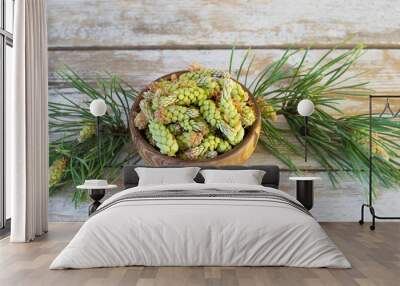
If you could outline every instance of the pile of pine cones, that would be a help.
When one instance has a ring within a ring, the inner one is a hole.
[[[250,127],[256,120],[254,110],[249,100],[249,96],[237,82],[233,81],[228,73],[212,69],[196,67],[178,76],[172,75],[170,80],[161,80],[153,83],[143,95],[140,105],[140,112],[135,116],[134,124],[139,130],[143,130],[149,143],[155,147],[163,154],[170,156],[177,156],[182,159],[192,160],[213,158],[228,151],[243,140],[246,128]]]

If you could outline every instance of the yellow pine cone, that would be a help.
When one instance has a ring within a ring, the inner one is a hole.
[[[84,126],[80,131],[78,139],[78,142],[81,143],[88,139],[92,137],[96,134],[96,126],[93,124],[89,124],[91,125]]]
[[[244,106],[243,106],[240,113],[241,121],[242,124],[244,128],[251,126],[255,121],[256,119],[254,111],[252,107],[246,105]]]
[[[257,105],[259,108],[262,116],[265,117],[274,122],[277,120],[277,116],[276,112],[273,107],[273,106],[265,102],[265,99],[261,98],[258,98],[257,101]]]
[[[247,92],[242,88],[240,84],[231,80],[232,84],[232,87],[231,96],[233,100],[233,101],[244,102],[244,103],[248,101],[249,100],[249,96]]]
[[[60,183],[64,175],[65,169],[68,162],[68,159],[64,157],[59,159],[58,159],[53,162],[49,169],[49,186],[50,188],[53,187],[59,183]]]
[[[209,126],[202,118],[198,117],[198,118],[188,120],[180,122],[179,124],[183,130],[190,132],[193,131],[202,133],[202,135],[205,135],[209,133],[210,132],[210,128]]]

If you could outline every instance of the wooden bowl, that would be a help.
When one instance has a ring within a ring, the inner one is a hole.
[[[133,143],[136,150],[144,161],[151,166],[166,166],[170,165],[177,166],[200,166],[213,165],[217,166],[228,165],[239,165],[245,163],[255,150],[260,133],[261,127],[261,115],[254,98],[247,88],[240,83],[236,81],[249,95],[249,99],[252,103],[256,117],[256,120],[251,127],[246,128],[246,133],[242,142],[234,147],[229,151],[219,155],[212,159],[190,160],[185,160],[161,154],[158,150],[153,147],[146,139],[144,134],[140,130],[135,127],[134,122],[135,117],[140,110],[139,104],[143,97],[143,93],[148,90],[148,87],[142,90],[132,105],[130,117],[130,130]],[[179,71],[163,76],[155,81],[170,79],[172,74],[178,76],[189,71]]]

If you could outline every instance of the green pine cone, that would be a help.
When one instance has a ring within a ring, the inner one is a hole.
[[[201,144],[202,145],[209,151],[213,151],[216,150],[220,140],[220,138],[210,134],[206,136]]]
[[[205,156],[206,152],[215,150],[215,148],[214,147],[218,144],[213,142],[214,136],[212,135],[207,135],[203,140],[201,144],[195,147],[191,148],[184,152],[184,157],[185,157],[190,160],[194,160],[202,158]]]
[[[232,149],[232,148],[228,141],[225,140],[221,138],[218,139],[220,139],[217,146],[217,149],[216,149],[218,153],[224,153]]]
[[[251,126],[255,121],[256,120],[255,115],[253,108],[247,105],[246,105],[242,107],[240,114],[241,118],[241,122],[244,128]]]
[[[186,121],[199,116],[199,110],[195,108],[176,105],[169,105],[171,106],[161,107],[155,112],[154,116],[157,121],[163,124],[168,124],[170,123]]]
[[[203,89],[199,87],[195,86],[193,87],[188,87],[180,89],[175,92],[178,98],[178,104],[183,105],[189,106],[190,105],[199,105],[200,102],[205,100],[209,98],[209,94]]]
[[[224,82],[222,91],[220,99],[220,104],[221,112],[225,121],[232,127],[236,129],[240,129],[238,127],[241,123],[240,116],[235,106],[231,97],[232,85],[234,82],[229,79],[224,79]]]
[[[81,143],[88,139],[92,137],[96,134],[96,127],[94,124],[90,124],[85,126],[80,130],[80,131],[78,139],[78,142]]]
[[[203,145],[200,145],[193,148],[187,150],[181,154],[181,158],[188,160],[196,160],[201,158],[203,154],[204,154],[208,151],[207,150]]]
[[[181,150],[183,151],[197,146],[202,142],[203,138],[203,134],[199,132],[195,132],[191,131],[193,132],[185,132],[180,135],[176,137],[177,143],[178,141],[179,150]]]
[[[169,131],[175,136],[182,134],[184,131],[184,130],[181,125],[182,124],[176,123],[171,123],[173,124],[169,124],[168,127]]]
[[[249,97],[248,93],[244,91],[240,84],[231,80],[232,84],[231,96],[234,102],[235,101],[242,102],[246,103],[249,99]]]
[[[171,95],[176,89],[176,83],[168,80],[162,80],[152,84],[151,89],[152,90],[159,91],[161,95],[162,96],[166,96]]]
[[[179,148],[176,139],[168,129],[167,127],[162,124],[155,121],[150,121],[149,125],[149,129],[151,136],[153,139],[156,145],[160,150],[161,153],[170,156],[175,156],[175,155]]]
[[[205,100],[200,103],[200,112],[203,118],[213,127],[217,127],[218,123],[218,122],[222,120],[222,116],[220,111],[213,100]]]
[[[151,101],[151,106],[152,110],[156,111],[158,109],[162,107],[165,107],[176,103],[177,101],[177,97],[174,95],[162,95],[162,91],[158,90],[153,93],[153,97]]]
[[[174,94],[170,95],[161,97],[159,102],[158,106],[164,107],[175,104],[178,100],[176,95]]]
[[[232,140],[229,140],[229,143],[233,145],[237,145],[238,144],[243,140],[245,132],[243,127],[241,127],[238,131],[235,136]]]
[[[202,88],[206,90],[208,94],[212,95],[220,91],[220,87],[218,83],[213,77],[213,70],[206,69],[202,69],[204,70],[194,71],[182,74],[179,78],[179,80],[183,82],[186,81],[192,81],[196,82],[197,86]]]
[[[237,136],[237,131],[230,126],[225,121],[221,120],[218,122],[218,126],[217,127],[221,132],[228,140],[230,143],[235,142],[236,134]]]
[[[205,120],[200,117],[194,119],[190,121],[193,131],[200,132],[204,135],[208,134],[211,130],[210,126],[209,126]]]
[[[67,163],[68,163],[68,159],[64,157],[59,159],[58,159],[53,162],[49,169],[49,186],[50,188],[53,187],[59,183],[60,183],[64,175]]]

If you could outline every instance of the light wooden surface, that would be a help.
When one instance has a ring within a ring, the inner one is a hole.
[[[65,47],[114,47],[137,48],[156,46],[183,47],[191,46],[200,47],[242,45],[266,47],[308,46],[312,44],[319,47],[328,47],[343,43],[344,39],[351,38],[349,44],[363,42],[372,46],[399,48],[400,40],[399,24],[400,5],[398,1],[388,0],[375,1],[371,0],[318,0],[268,0],[245,1],[235,0],[193,0],[189,1],[179,0],[137,1],[116,0],[112,1],[106,0],[49,0],[48,5],[49,42],[50,48]]]
[[[255,67],[259,70],[266,64],[278,58],[286,48],[312,47],[309,60],[310,64],[330,48],[340,45],[344,49],[361,42],[365,43],[368,49],[358,62],[355,68],[349,75],[362,72],[361,80],[370,82],[369,87],[379,94],[400,94],[400,2],[391,0],[319,0],[267,0],[198,0],[186,1],[180,0],[138,1],[116,0],[48,0],[49,72],[50,100],[58,100],[56,93],[62,93],[77,98],[77,93],[55,78],[55,70],[64,64],[69,65],[86,79],[91,80],[107,71],[120,75],[132,85],[138,89],[160,76],[186,67],[195,61],[209,67],[226,68],[229,59],[230,49],[233,45],[242,49],[237,50],[237,59],[241,58],[248,47],[253,47],[256,58]],[[353,220],[358,210],[358,205],[362,200],[362,189],[355,180],[344,180],[338,191],[329,187],[321,188],[319,204],[322,218]],[[367,111],[367,101],[351,96],[340,106],[348,115]],[[282,164],[259,146],[246,164]],[[382,197],[384,201],[382,209],[392,215],[400,201],[399,195],[391,193]],[[302,157],[293,157],[296,165],[307,170],[319,170],[320,166],[311,159],[307,164]],[[296,142],[290,135],[289,141]],[[400,108],[400,101],[394,108]],[[378,103],[374,108],[382,108]]]
[[[113,285],[160,286],[201,285],[254,286],[271,285],[276,286],[285,285],[292,286],[327,285],[331,286],[340,285],[350,286],[354,285],[363,286],[397,286],[400,267],[400,223],[379,223],[375,232],[369,231],[368,226],[360,226],[355,223],[325,223],[321,225],[353,265],[353,269],[315,269],[280,267],[129,267],[76,270],[48,270],[49,265],[58,253],[63,249],[80,227],[81,223],[52,223],[48,234],[28,244],[10,244],[7,239],[0,240],[0,286],[41,286],[52,285],[63,286],[80,285],[84,286],[95,285]]]
[[[209,67],[227,68],[230,54],[230,50],[158,50],[126,51],[108,50],[106,51],[53,51],[49,53],[50,61],[50,92],[51,100],[58,100],[57,94],[63,94],[72,97],[79,97],[74,90],[58,79],[55,73],[56,70],[66,64],[79,73],[84,78],[90,81],[94,81],[94,79],[104,77],[106,71],[120,75],[130,84],[139,89],[159,77],[175,70],[184,69],[194,62],[199,62]],[[349,76],[359,73],[363,73],[360,77],[360,82],[369,81],[368,87],[375,90],[377,94],[400,94],[400,81],[398,76],[400,72],[400,50],[367,50]],[[368,112],[368,98],[348,97],[339,107],[348,115]],[[284,50],[254,50],[255,59],[254,66],[258,71],[266,64],[275,60],[282,54]],[[260,145],[246,164],[277,164],[282,167],[286,167],[266,151]],[[299,168],[310,169],[320,169],[319,164],[312,160],[306,163],[302,157],[291,155]],[[327,50],[314,50],[310,52],[309,63],[313,63]],[[237,61],[235,66],[239,67],[239,60],[247,50],[236,50]],[[374,110],[381,110],[384,104],[383,100],[375,100]],[[277,116],[281,128],[287,128],[283,116]],[[297,139],[288,133],[288,140],[293,143],[297,143]],[[394,110],[400,109],[400,100],[393,103]],[[250,77],[254,77],[254,73],[250,73]],[[297,60],[293,58],[292,65]]]
[[[49,51],[50,87],[59,88],[67,87],[54,75],[56,70],[66,64],[75,70],[86,79],[91,79],[104,76],[106,71],[119,75],[136,88],[142,88],[147,84],[161,76],[177,70],[185,69],[191,64],[195,62],[211,67],[227,69],[231,50],[144,50],[140,51],[132,50],[126,51],[114,50],[92,51]],[[367,51],[357,62],[354,68],[348,72],[349,77],[360,72],[359,82],[369,82],[368,87],[374,90],[379,94],[400,94],[400,50],[392,49],[385,50],[373,49]],[[277,59],[285,52],[280,49],[256,50],[252,52],[255,56],[254,69],[248,76],[254,77],[254,72],[258,72],[268,64]],[[351,113],[360,112],[359,108],[365,111],[367,107],[366,102],[358,98],[350,98],[345,107],[347,112]],[[308,57],[308,65],[314,64],[327,50],[311,50]],[[235,67],[239,68],[240,62],[247,50],[236,50],[235,55]],[[302,54],[300,53],[293,57],[289,64],[297,64]],[[342,49],[332,55],[343,52]]]
[[[183,69],[195,61],[206,66],[226,69],[229,61],[230,49],[233,45],[254,47],[255,60],[253,73],[249,75],[254,78],[254,71],[259,71],[267,64],[278,58],[286,48],[301,46],[319,48],[311,51],[308,60],[312,65],[328,48],[344,42],[349,35],[353,38],[344,45],[350,46],[360,42],[368,43],[369,49],[349,74],[362,73],[359,81],[370,81],[368,87],[375,90],[377,94],[400,94],[400,50],[399,16],[400,3],[393,1],[359,1],[355,0],[315,1],[308,0],[294,1],[271,0],[267,1],[219,1],[209,0],[182,1],[176,0],[162,1],[100,1],[78,0],[69,1],[67,6],[65,0],[48,0],[49,59],[49,80],[51,100],[58,100],[57,93],[75,97],[76,93],[56,77],[55,71],[66,64],[88,80],[104,76],[106,71],[119,75],[133,86],[139,89],[155,79],[173,71]],[[350,97],[340,106],[346,114],[354,114],[367,111],[368,105],[365,99]],[[276,160],[259,147],[248,163],[257,162],[275,162]],[[306,164],[299,157],[294,160],[301,168],[318,169],[319,165],[312,161]],[[236,53],[237,67],[246,50],[240,48]],[[300,60],[300,53],[290,64]],[[395,109],[400,108],[400,103],[395,105]],[[382,104],[377,104],[376,109],[380,108]],[[288,140],[297,142],[293,137]]]

